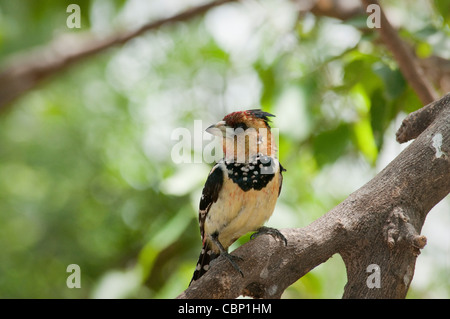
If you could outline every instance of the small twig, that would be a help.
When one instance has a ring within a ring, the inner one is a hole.
[[[403,75],[420,99],[423,105],[429,104],[433,101],[438,99],[438,95],[427,80],[423,72],[412,53],[405,47],[401,39],[394,28],[392,26],[386,16],[378,1],[376,0],[361,0],[366,7],[372,4],[378,5],[380,9],[380,21],[381,27],[377,29],[383,42],[391,52],[396,60]]]
[[[418,110],[409,114],[403,121],[400,127],[396,133],[396,138],[399,143],[403,143],[415,138],[421,134],[442,112],[446,108],[450,108],[450,93],[445,95],[445,96],[438,100],[433,102]]]

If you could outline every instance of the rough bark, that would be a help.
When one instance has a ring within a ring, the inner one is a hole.
[[[450,95],[448,94],[436,102],[435,102],[410,114],[403,122],[396,134],[397,142],[403,143],[415,138],[421,134],[436,118],[441,115],[446,107],[447,109],[450,102]]]
[[[341,255],[346,266],[348,281],[344,289],[344,298],[404,298],[414,275],[415,262],[422,248],[426,245],[426,237],[420,234],[426,216],[430,210],[450,192],[450,93],[445,97],[422,108],[417,114],[433,113],[434,121],[422,120],[429,124],[421,126],[422,133],[384,169],[365,185],[350,195],[347,199],[323,216],[304,228],[281,230],[289,242],[286,246],[269,236],[260,236],[235,250],[233,254],[245,259],[238,263],[245,276],[243,278],[224,259],[219,257],[206,274],[177,297],[180,298],[234,298],[240,295],[247,295],[259,298],[279,298],[285,289],[311,270],[337,253]],[[380,268],[380,288],[369,288],[367,281],[370,274],[368,267],[374,264]],[[416,129],[405,124],[399,129],[404,131],[406,136],[415,136],[407,131]],[[413,121],[418,122],[414,113],[405,119],[404,124]]]

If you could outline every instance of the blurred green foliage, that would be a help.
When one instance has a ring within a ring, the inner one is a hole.
[[[293,3],[272,0],[228,5],[213,9],[203,17],[142,35],[119,48],[114,48],[81,63],[47,81],[12,104],[0,117],[0,298],[173,298],[187,287],[201,247],[196,211],[202,187],[210,167],[207,163],[175,164],[170,156],[175,142],[170,136],[177,127],[185,127],[193,131],[193,120],[202,120],[205,127],[217,121],[231,111],[260,107],[277,115],[272,126],[280,129],[279,156],[286,171],[281,197],[269,225],[281,228],[305,226],[325,213],[374,176],[387,139],[393,141],[398,119],[422,105],[405,81],[388,51],[375,42],[375,33],[360,31],[362,17],[343,22],[306,13],[299,20]],[[0,0],[0,61],[39,45],[44,45],[61,34],[89,31],[107,34],[180,11],[190,3],[179,1],[14,1]],[[420,56],[439,55],[448,48],[449,10],[445,1],[387,1],[386,10],[395,10],[402,36],[415,45]],[[286,290],[284,298],[340,298],[346,281],[345,266],[338,255],[318,267]],[[66,28],[66,8],[69,3],[79,3],[83,28],[79,30]],[[81,268],[81,289],[69,289],[66,285],[68,264],[78,264]],[[441,266],[430,280],[430,288],[449,272]],[[450,297],[449,283],[444,281],[439,290],[442,297]],[[412,296],[426,298],[427,292],[413,289]],[[235,243],[234,248],[248,240],[247,236]],[[447,42],[435,41],[447,37]]]

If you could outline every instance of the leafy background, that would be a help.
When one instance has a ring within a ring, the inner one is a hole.
[[[83,62],[51,79],[14,102],[0,117],[0,298],[174,298],[188,286],[201,246],[197,220],[197,209],[202,187],[211,165],[207,163],[175,163],[170,153],[179,141],[171,135],[179,127],[194,132],[194,120],[201,120],[204,128],[232,111],[260,107],[275,114],[272,127],[279,128],[279,159],[287,169],[282,192],[274,214],[268,224],[274,227],[304,227],[328,211],[369,180],[406,147],[395,142],[395,132],[406,114],[421,107],[421,103],[405,81],[390,53],[378,41],[375,32],[362,32],[367,17],[356,17],[345,22],[308,13],[299,16],[295,4],[288,1],[263,0],[224,5],[211,10],[203,17],[145,34]],[[102,35],[136,27],[145,22],[172,15],[200,2],[175,0],[10,1],[0,0],[0,61],[5,68],[11,56],[46,43],[63,34],[89,31]],[[449,8],[445,1],[392,1],[383,2],[391,20],[399,28],[401,36],[415,46],[417,55],[424,57],[433,54],[450,59]],[[450,298],[450,204],[448,196],[429,215],[422,232],[429,240],[417,262],[415,276],[408,294],[409,298]],[[340,298],[346,281],[345,267],[340,257],[336,255],[285,290],[283,298]],[[69,3],[80,4],[82,29],[68,29],[66,8]],[[81,289],[69,289],[66,285],[68,264],[78,264],[81,269]],[[196,147],[188,157],[201,156],[202,148]],[[233,248],[248,240],[246,235]],[[203,144],[210,143],[205,134]]]

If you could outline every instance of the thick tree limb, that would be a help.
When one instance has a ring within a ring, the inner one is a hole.
[[[388,20],[382,8],[377,0],[361,0],[366,7],[372,4],[378,5],[380,9],[380,23],[381,27],[377,29],[383,42],[389,49],[397,62],[402,73],[407,81],[419,97],[423,104],[427,104],[430,103],[438,98],[438,94],[434,90],[424,75],[413,54],[408,50],[399,36]]]
[[[219,257],[206,274],[181,294],[177,298],[234,298],[240,295],[246,295],[262,298],[279,298],[287,287],[336,253],[341,255],[346,265],[348,281],[344,290],[343,298],[404,298],[413,277],[416,258],[426,243],[426,237],[420,234],[427,213],[450,192],[450,93],[434,104],[442,106],[435,108],[434,119],[424,131],[400,154],[384,169],[365,185],[353,193],[343,202],[305,228],[281,230],[289,242],[286,246],[269,236],[260,236],[235,250],[234,254],[245,259],[238,264],[245,275],[243,279],[224,259]],[[367,284],[369,265],[377,265],[380,272],[380,288],[370,288]]]
[[[116,45],[121,45],[147,31],[157,29],[163,26],[179,22],[186,21],[192,18],[203,14],[212,8],[219,6],[225,3],[234,2],[239,0],[218,0],[192,8],[171,17],[146,24],[135,30],[125,32],[111,35],[104,38],[98,38],[89,33],[72,35],[66,35],[57,39],[45,47],[36,49],[25,54],[19,54],[0,74],[0,110],[18,97],[33,88],[43,80],[53,75],[86,58],[94,55]]]

